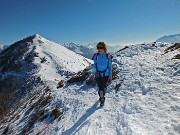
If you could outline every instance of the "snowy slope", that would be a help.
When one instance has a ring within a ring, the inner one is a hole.
[[[156,40],[156,42],[170,43],[179,43],[180,41],[180,34],[176,34],[172,35],[164,36]]]
[[[88,66],[90,65],[91,61],[72,51],[68,49],[63,46],[56,43],[48,40],[36,34],[36,38],[34,39],[34,43],[33,43],[36,47],[35,52],[37,52],[39,56],[35,59],[35,63],[40,63],[41,63],[41,70],[40,71],[38,74],[40,74],[42,77],[47,78],[51,80],[55,79],[63,79],[64,77],[64,75],[68,75],[69,71],[70,73],[74,73],[82,70]],[[44,58],[47,60],[45,63],[42,63],[41,62],[41,59],[38,58]],[[62,78],[61,77],[62,75]]]
[[[80,83],[67,83],[61,88],[56,88],[56,83],[53,78],[59,77],[55,72],[59,69],[54,63],[52,59],[59,65],[62,58],[62,54],[58,54],[50,44],[52,43],[46,40],[41,37],[37,36],[36,41],[40,38],[45,44],[37,47],[37,51],[43,56],[46,56],[50,62],[50,66],[46,64],[41,65],[49,70],[46,71],[42,68],[39,74],[41,74],[47,79],[50,74],[51,76],[46,83],[51,90],[52,101],[43,107],[45,114],[48,114],[52,111],[54,107],[59,107],[62,111],[61,119],[52,120],[50,116],[42,120],[40,118],[33,122],[34,124],[27,133],[29,134],[62,135],[176,135],[180,134],[180,88],[180,64],[179,59],[172,59],[175,55],[179,53],[179,49],[164,54],[164,50],[172,44],[156,43],[133,45],[121,50],[114,55],[114,64],[116,64],[121,71],[118,75],[119,77],[112,81],[111,85],[108,86],[107,90],[105,106],[101,109],[99,106],[97,91],[97,86],[95,87],[87,85],[86,82]],[[31,116],[36,113],[36,108],[31,111],[28,111],[38,97],[30,102],[27,102],[25,106],[20,108],[17,111],[20,117],[15,117],[11,116],[4,125],[3,129],[9,125],[9,134],[17,134],[27,132],[27,123],[31,122]],[[123,81],[123,82],[120,88],[116,92],[115,87]],[[53,57],[48,57],[49,53]],[[34,61],[38,64],[38,59]],[[0,132],[5,131],[0,128]],[[41,106],[40,102],[37,106]],[[64,55],[63,57],[69,58]],[[74,53],[71,52],[69,55]]]

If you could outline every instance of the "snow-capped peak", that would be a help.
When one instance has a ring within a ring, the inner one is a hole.
[[[28,38],[19,41],[12,45],[12,49],[14,46],[14,50],[17,49],[17,51],[23,51],[24,54],[14,54],[19,56],[21,58],[19,59],[13,59],[16,60],[21,61],[23,62],[26,57],[32,57],[31,60],[35,65],[38,65],[38,70],[37,74],[38,74],[44,78],[50,80],[59,78],[60,79],[64,78],[66,75],[77,72],[82,70],[91,64],[92,61],[91,61],[84,57],[72,51],[61,45],[54,42],[48,40],[38,34],[35,34],[35,35],[27,37]]]
[[[39,40],[40,42],[43,41],[41,42],[46,41],[50,41],[38,34],[34,34],[33,37],[34,40]]]
[[[74,73],[84,69],[85,68],[90,65],[90,61],[82,56],[68,49],[61,45],[54,42],[48,40],[38,35],[36,36],[38,37],[33,40],[33,44],[37,46],[36,47],[35,52],[38,52],[39,54],[39,59],[38,56],[35,60],[36,63],[40,63],[41,62],[41,58],[45,58],[47,61],[48,62],[42,63],[42,68],[40,72],[41,76],[42,74],[46,77],[44,78],[61,78],[62,75],[65,75],[66,72]]]
[[[40,38],[42,37],[38,34],[34,34],[34,37],[36,38]]]

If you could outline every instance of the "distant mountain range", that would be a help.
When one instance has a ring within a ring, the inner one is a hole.
[[[74,52],[76,52],[76,53],[81,55],[87,58],[91,59],[91,58],[94,53],[94,48],[93,48],[86,46],[82,45],[72,42],[68,43],[60,44],[62,45],[68,49]]]
[[[97,43],[90,43],[86,45],[82,45],[72,42],[68,43],[60,44],[62,45],[70,50],[71,50],[87,58],[91,59],[93,55],[96,51],[96,47]],[[116,46],[108,46],[108,52],[110,53],[114,53],[123,47],[119,45],[114,45]]]
[[[169,43],[179,43],[180,41],[180,34],[176,34],[172,35],[164,36],[156,40],[156,42]]]

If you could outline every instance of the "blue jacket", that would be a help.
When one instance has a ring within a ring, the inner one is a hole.
[[[107,53],[100,54],[100,52],[98,55],[96,53],[93,60],[94,60],[94,64],[92,70],[92,74],[95,75],[96,71],[96,63],[97,65],[97,69],[98,71],[102,71],[106,70],[105,75],[106,76],[108,76],[112,78],[112,63],[111,58],[108,54],[108,60],[106,54]],[[103,73],[100,73],[101,76],[103,76]],[[96,59],[96,55],[97,55],[97,61]],[[108,69],[107,67],[108,65]]]

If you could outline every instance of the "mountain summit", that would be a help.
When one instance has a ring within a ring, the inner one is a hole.
[[[8,57],[11,64],[19,62],[23,67],[23,61],[24,63],[26,59],[31,60],[31,62],[37,66],[38,66],[38,73],[43,77],[52,78],[50,79],[55,78],[54,79],[60,76],[62,76],[68,73],[73,73],[82,70],[90,64],[90,63],[87,59],[64,47],[54,42],[48,40],[37,34],[34,35],[29,37],[15,43],[5,50],[4,49],[4,53],[2,52],[1,56],[8,61]],[[7,63],[1,63],[1,68],[7,66]],[[12,61],[8,56],[15,57]],[[6,57],[5,54],[9,54]]]

